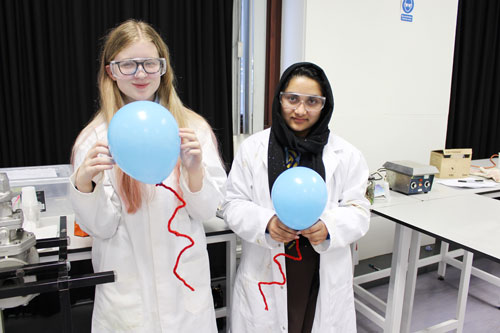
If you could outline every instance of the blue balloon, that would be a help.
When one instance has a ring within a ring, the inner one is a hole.
[[[326,185],[322,177],[312,169],[304,167],[295,167],[286,170],[277,177],[272,187],[271,196],[275,211],[279,219],[286,225],[292,229],[297,230],[302,230],[308,228],[318,221],[320,216],[325,209],[328,195]]]
[[[170,112],[160,104],[149,101],[136,101],[125,105],[117,111],[111,120],[108,129],[108,143],[111,154],[116,163],[126,174],[139,181],[150,184],[158,184],[168,177],[176,165],[180,152],[180,140],[177,122]]]

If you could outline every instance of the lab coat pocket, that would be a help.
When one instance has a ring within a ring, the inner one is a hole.
[[[269,311],[265,311],[265,305],[264,300],[258,288],[259,281],[249,277],[241,276],[241,281],[235,283],[234,294],[235,303],[233,306],[245,322],[243,327],[252,327],[255,332],[262,329],[268,329],[271,327],[276,327],[276,311],[281,311],[277,307],[275,295],[276,295],[276,288],[282,288],[281,286],[273,285],[262,285],[262,290],[266,298]],[[286,294],[282,296],[286,297]]]
[[[178,273],[187,281],[185,282],[195,289],[194,291],[183,285],[183,293],[185,301],[185,306],[186,310],[194,314],[196,314],[213,306],[213,302],[211,294],[211,289],[208,257],[202,256],[201,255],[196,257],[192,256],[188,262],[182,262],[182,272],[180,268]]]
[[[356,332],[355,324],[356,325],[355,319],[354,298],[352,284],[347,283],[339,286],[330,288],[329,293],[329,299],[332,301],[326,302],[330,305],[326,317],[330,318],[330,323],[326,325],[334,328],[334,332]]]
[[[141,288],[136,279],[121,279],[117,279],[116,283],[97,286],[96,301],[94,307],[93,315],[96,321],[114,331],[136,329],[140,327],[144,324],[142,306]]]

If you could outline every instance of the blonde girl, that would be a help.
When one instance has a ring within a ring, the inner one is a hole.
[[[92,257],[94,272],[115,270],[116,282],[97,286],[92,321],[92,332],[186,332],[198,330],[202,327],[205,332],[216,332],[215,315],[211,294],[209,266],[205,235],[202,222],[214,216],[222,196],[226,175],[222,165],[213,131],[204,119],[183,105],[174,87],[175,78],[170,62],[167,46],[155,29],[145,22],[128,20],[110,31],[104,41],[98,76],[100,106],[96,115],[78,136],[73,149],[72,160],[75,172],[71,177],[70,196],[76,219],[82,229],[93,238]],[[177,167],[162,183],[178,192],[187,204],[178,211],[171,225],[174,230],[190,236],[195,244],[184,253],[179,262],[177,272],[194,290],[187,288],[172,272],[178,253],[190,242],[167,231],[167,223],[180,203],[174,194],[162,188],[141,183],[124,173],[114,162],[107,146],[107,127],[112,117],[124,104],[140,100],[147,100],[159,103],[170,111],[178,123],[181,142],[181,152]]]

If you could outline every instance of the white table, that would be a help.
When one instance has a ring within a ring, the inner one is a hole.
[[[408,332],[410,328],[416,277],[418,268],[435,262],[440,262],[440,274],[444,275],[445,264],[451,264],[461,269],[461,276],[456,318],[444,322],[429,328],[424,331],[444,332],[455,329],[460,333],[463,326],[469,282],[471,273],[500,287],[500,278],[479,270],[472,267],[472,253],[480,253],[493,260],[500,262],[500,243],[498,237],[500,233],[500,201],[476,194],[478,192],[491,192],[491,189],[455,189],[434,183],[432,192],[408,196],[397,193],[391,196],[391,202],[377,202],[372,209],[374,213],[396,222],[396,228],[391,269],[368,274],[355,278],[355,293],[361,298],[368,301],[371,305],[385,313],[385,318],[357,299],[355,308],[387,332]],[[442,253],[436,258],[419,259],[421,232],[443,241]],[[387,304],[360,287],[360,284],[390,275],[389,291]],[[447,253],[447,243],[453,243],[464,249],[454,253]],[[464,256],[463,262],[453,259],[459,254]]]
[[[459,291],[459,298],[457,308],[457,318],[453,319],[430,328],[429,330],[456,329],[460,333],[463,325],[468,287],[472,265],[472,252],[481,253],[493,260],[500,262],[500,243],[497,238],[500,233],[500,201],[472,194],[387,207],[377,208],[373,212],[397,223],[390,282],[384,330],[388,332],[408,332],[411,321],[411,314],[416,276],[418,266],[419,242],[420,232],[430,235],[449,243],[454,243],[465,249]],[[406,277],[406,267],[409,271]]]

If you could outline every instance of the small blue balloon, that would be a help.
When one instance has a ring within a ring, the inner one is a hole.
[[[286,225],[292,229],[297,230],[301,230],[306,229],[316,223],[326,207],[327,197],[327,190],[326,185],[322,177],[312,169],[304,167],[294,167],[287,170],[280,174],[273,184],[271,196],[275,211],[279,219]]]
[[[176,165],[180,151],[180,140],[177,122],[170,112],[160,104],[149,101],[136,101],[127,104],[118,110],[111,120],[108,129],[108,143],[111,154],[116,163],[126,174],[139,181],[150,184],[158,184],[168,177]]]

